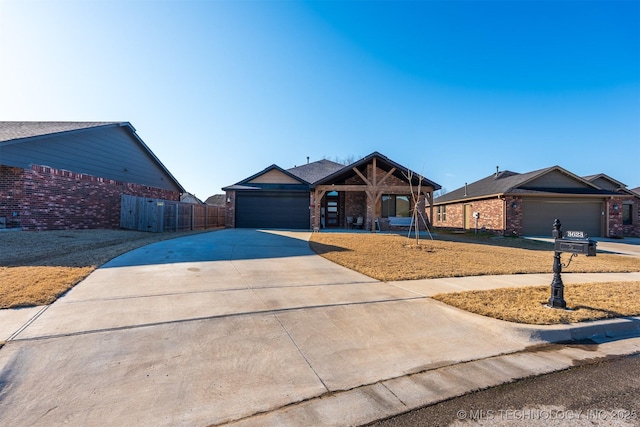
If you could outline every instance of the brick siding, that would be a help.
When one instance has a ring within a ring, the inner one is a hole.
[[[84,229],[98,228],[117,229],[120,225],[120,210],[122,194],[179,201],[180,192],[112,180],[80,173],[56,169],[39,165],[32,165],[30,169],[24,169],[0,166],[0,216],[7,216],[7,226],[13,228],[20,227],[25,230]]]
[[[479,230],[484,227],[487,231],[507,235],[520,235],[522,230],[523,206],[522,198],[509,196],[504,199],[495,199],[476,200],[465,203],[454,203],[446,206],[446,221],[438,217],[436,205],[434,209],[433,223],[435,227],[450,229],[464,229],[464,207],[467,203],[471,206],[470,212],[479,212],[478,226]],[[640,199],[631,196],[626,198],[616,198],[607,201],[608,223],[607,237],[640,237]],[[625,201],[632,204],[632,224],[624,225],[622,221],[622,206]],[[475,218],[470,220],[470,229],[475,229]],[[614,210],[614,205],[618,205],[618,210]],[[506,221],[504,218],[506,212]]]
[[[607,204],[609,231],[609,237],[621,237],[625,236],[632,237],[640,237],[640,211],[639,207],[640,203],[640,199],[632,196],[619,198],[608,200]],[[623,204],[632,204],[631,213],[631,224],[623,224]],[[616,205],[618,209],[613,209]]]
[[[438,208],[434,207],[434,218],[433,225],[440,228],[461,229],[465,228],[464,215],[465,205],[470,205],[469,214],[472,215],[474,211],[480,213],[477,223],[477,228],[498,234],[503,234],[505,231],[505,223],[504,216],[505,202],[503,199],[493,198],[492,199],[476,200],[466,203],[460,203],[450,204],[446,206],[446,219],[443,221],[441,216],[438,216]],[[508,222],[506,230],[510,234],[521,220],[521,213],[520,218],[516,215],[512,220]],[[471,217],[468,223],[470,229],[475,229],[476,225],[476,219]]]
[[[226,199],[225,197],[226,204],[226,211],[225,228],[235,228],[235,217],[236,195],[236,191],[230,190],[232,191],[226,191]]]

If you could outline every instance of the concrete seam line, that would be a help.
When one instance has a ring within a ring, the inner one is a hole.
[[[311,370],[318,379],[328,393],[329,389],[325,383],[313,367],[310,362],[304,354],[289,332],[280,319],[277,314],[278,310],[270,310],[272,314],[297,350],[300,355]],[[243,280],[247,286],[264,306],[268,309],[268,306],[263,299],[243,276],[232,261],[232,265],[238,274]]]
[[[273,315],[281,326],[293,344],[296,348],[298,352],[305,361],[309,367],[316,376],[326,390],[330,392],[328,387],[302,351],[280,319],[279,318],[277,313],[274,313]]]
[[[8,337],[6,341],[7,342],[15,340],[17,336],[36,320],[40,315],[50,307],[51,306],[47,305],[43,307],[33,316],[21,327],[15,332]]]
[[[90,334],[150,327],[173,324],[235,317],[257,315],[271,315],[280,313],[310,309],[319,309],[331,307],[385,303],[391,303],[401,301],[408,301],[422,299],[422,297],[414,297],[416,298],[373,301],[357,302],[351,302],[311,306],[295,307],[279,309],[267,309],[259,311],[232,313],[172,320],[131,325],[119,326],[57,334],[18,339],[14,339],[14,341],[34,341]]]
[[[382,386],[392,394],[404,407],[408,407],[406,403],[389,388],[385,383],[386,379],[385,381],[381,381],[378,383]]]

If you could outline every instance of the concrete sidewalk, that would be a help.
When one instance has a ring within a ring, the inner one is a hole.
[[[53,305],[9,315],[0,310],[1,333],[10,339],[0,353],[0,425],[211,425],[236,422],[243,425],[357,425],[470,391],[529,375],[565,368],[584,359],[640,352],[640,338],[610,341],[614,338],[640,336],[639,318],[545,327],[517,325],[467,313],[427,298],[437,292],[550,283],[551,275],[490,276],[383,283],[331,263],[313,253],[308,246],[309,233],[244,230],[225,230],[161,242],[127,253],[100,268]],[[640,273],[613,276],[563,274],[563,281],[640,280]],[[587,337],[601,342],[588,351],[581,347],[558,346],[541,350],[537,345]]]

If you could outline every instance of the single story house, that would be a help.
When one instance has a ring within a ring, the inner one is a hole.
[[[120,228],[121,195],[129,195],[179,201],[184,189],[137,134],[130,122],[0,122],[0,227],[30,230],[104,228]]]
[[[356,228],[385,230],[410,226],[412,213],[415,206],[414,197],[418,202],[418,212],[424,212],[426,199],[429,204],[433,199],[433,192],[442,187],[379,153],[375,152],[349,165],[343,165],[326,159],[285,170],[275,164],[233,185],[223,188],[226,193],[227,211],[226,227],[235,228],[285,228],[318,230],[322,228]]]
[[[481,229],[505,235],[550,236],[555,218],[560,219],[563,230],[577,230],[586,232],[590,237],[609,237],[640,236],[640,198],[623,184],[604,174],[580,177],[558,166],[525,173],[498,170],[493,174],[436,198],[434,202],[435,215],[432,222],[437,227],[456,229]]]

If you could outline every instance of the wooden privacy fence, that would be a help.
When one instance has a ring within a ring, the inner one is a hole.
[[[194,230],[224,227],[225,223],[225,208],[200,204],[193,204],[161,199],[140,197],[122,194],[121,199],[120,228],[142,231],[159,232]]]

